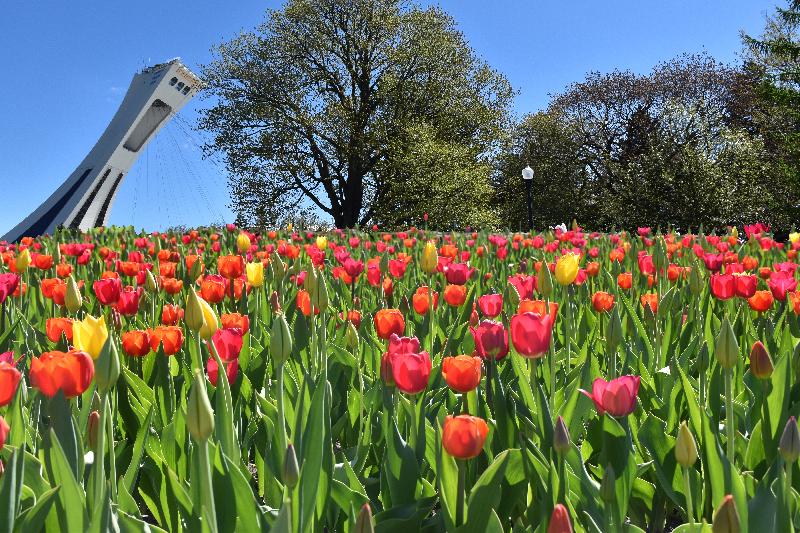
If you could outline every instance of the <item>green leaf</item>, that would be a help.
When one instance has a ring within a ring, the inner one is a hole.
[[[20,498],[24,479],[24,450],[17,449],[12,452],[11,458],[7,461],[0,486],[0,532],[13,532],[20,502]]]
[[[48,467],[48,471],[52,476],[50,480],[52,487],[60,487],[57,507],[61,526],[70,531],[83,531],[88,521],[86,514],[84,493],[75,476],[62,447],[52,428],[49,435],[49,448],[46,452],[46,463]]]
[[[22,515],[23,519],[21,525],[18,521],[15,531],[19,533],[24,533],[43,530],[46,518],[57,498],[60,487],[55,487],[45,492],[38,497],[35,505],[29,509]]]

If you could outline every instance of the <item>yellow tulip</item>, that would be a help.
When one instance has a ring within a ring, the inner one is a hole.
[[[99,357],[108,337],[108,332],[104,316],[97,318],[87,314],[83,321],[75,321],[73,324],[73,342],[76,349],[87,353],[95,360]]]
[[[237,246],[240,253],[244,253],[248,251],[251,245],[251,242],[249,237],[246,233],[242,232],[238,236],[236,240]]]
[[[247,280],[249,284],[253,287],[259,287],[263,286],[264,282],[264,268],[263,263],[259,261],[260,262],[255,262],[246,264],[246,270]]]
[[[579,269],[579,259],[577,255],[572,253],[568,253],[561,256],[556,263],[555,272],[555,276],[558,282],[563,286],[571,284],[577,277]],[[541,267],[546,269],[546,264]]]
[[[292,223],[288,223],[286,228],[288,232],[291,232],[293,228],[293,224]]]
[[[199,334],[202,339],[209,340],[217,330],[219,321],[216,313],[209,303],[203,299],[198,297],[198,301],[202,310],[204,321],[204,325],[199,329]]]
[[[425,245],[423,251],[421,262],[421,269],[428,274],[433,274],[437,272],[438,260],[438,252],[434,241],[430,240]]]
[[[316,246],[321,250],[325,250],[327,247],[327,238],[324,236],[318,236],[316,239]]]
[[[31,258],[30,251],[26,248],[20,252],[16,258],[15,265],[17,273],[22,273],[27,269],[31,262]]]
[[[797,243],[800,239],[800,232],[793,232],[789,234],[789,239],[792,244]]]

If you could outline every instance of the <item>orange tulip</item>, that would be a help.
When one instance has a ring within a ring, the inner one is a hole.
[[[124,275],[131,277],[137,276],[141,269],[141,267],[139,263],[132,261],[119,261],[117,264],[117,270]]]
[[[594,293],[592,297],[592,305],[595,311],[602,313],[609,312],[613,308],[615,301],[614,296],[606,292],[602,291],[599,291]]]
[[[466,393],[474,389],[479,385],[481,378],[482,361],[480,357],[476,357],[467,355],[459,355],[455,357],[445,357],[442,362],[442,374],[449,387],[455,391],[461,393]]]
[[[758,312],[764,312],[770,309],[774,302],[774,298],[772,292],[768,290],[760,290],[762,291],[757,291],[748,299],[748,303],[751,309]]]
[[[36,268],[40,270],[49,270],[53,265],[53,255],[45,255],[39,254],[34,257],[33,263]]]
[[[123,333],[121,338],[123,350],[128,356],[141,357],[147,355],[150,351],[150,336],[147,330],[133,330]]]
[[[789,297],[790,303],[792,306],[793,311],[796,315],[800,315],[800,291],[796,291],[787,293]]]
[[[617,280],[618,286],[624,290],[629,290],[632,286],[632,273],[628,272],[625,272],[618,275]]]
[[[487,424],[483,419],[468,415],[460,415],[458,416],[449,416],[445,418],[442,435],[442,445],[448,454],[458,459],[470,459],[480,454],[489,431]]]
[[[430,307],[429,290],[428,286],[420,286],[412,297],[413,308],[417,314],[424,315],[427,313]],[[434,309],[438,308],[438,292],[433,292],[433,303]]]
[[[654,293],[648,293],[642,295],[640,299],[641,303],[643,307],[649,306],[651,310],[654,314],[657,313],[658,307],[658,295]]]
[[[69,276],[72,272],[72,265],[65,263],[61,263],[56,266],[56,273],[59,278],[65,278]]]
[[[150,347],[154,352],[158,350],[159,344],[163,348],[165,355],[169,356],[178,353],[182,347],[183,337],[182,329],[177,326],[157,326],[156,328],[148,331],[150,338]]]
[[[296,298],[296,305],[298,309],[302,312],[304,316],[310,316],[311,312],[311,301],[309,292],[304,289],[298,291]],[[318,315],[320,310],[316,307],[314,307],[314,314]]]
[[[229,313],[227,314],[222,314],[220,317],[223,329],[237,329],[241,330],[243,335],[249,331],[249,318],[247,315],[243,315],[239,313]]]
[[[402,336],[405,329],[405,322],[402,313],[397,309],[381,309],[374,315],[374,323],[376,332],[381,339],[388,340],[393,333]]]
[[[453,307],[458,307],[464,304],[466,299],[467,291],[466,285],[460,285],[448,284],[443,291],[444,298],[447,304]]]
[[[228,279],[240,278],[243,274],[245,268],[242,256],[236,255],[219,256],[217,263],[218,270],[221,275]]]
[[[518,308],[517,314],[521,314],[529,312],[541,315],[549,314],[553,319],[556,316],[559,306],[557,302],[550,302],[548,307],[547,303],[543,300],[534,300],[524,299],[520,301]]]
[[[94,366],[91,356],[84,352],[74,350],[69,352],[53,351],[44,353],[39,357],[32,357],[30,365],[30,375],[31,385],[47,397],[53,397],[60,389],[67,398],[79,396],[87,390],[94,376]]]
[[[208,275],[202,280],[200,288],[200,296],[206,301],[211,304],[215,304],[220,302],[224,299],[226,291],[226,285],[225,280],[222,276],[212,275]]]
[[[65,334],[67,341],[72,341],[73,320],[69,318],[57,317],[55,318],[47,318],[45,327],[47,336],[50,341],[55,343],[60,341]]]

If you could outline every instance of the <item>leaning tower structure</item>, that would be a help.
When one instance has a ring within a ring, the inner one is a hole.
[[[201,80],[177,59],[143,69],[135,75],[119,108],[102,135],[88,154],[70,176],[32,213],[0,239],[13,242],[25,236],[37,236],[52,232],[60,226],[83,230],[105,225],[121,183],[149,141],[201,88]]]

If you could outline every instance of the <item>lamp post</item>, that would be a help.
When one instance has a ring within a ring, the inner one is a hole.
[[[530,232],[533,226],[532,219],[532,208],[531,191],[533,176],[534,175],[533,170],[530,166],[526,166],[522,171],[522,176],[526,186],[527,209],[528,221],[528,226]]]

